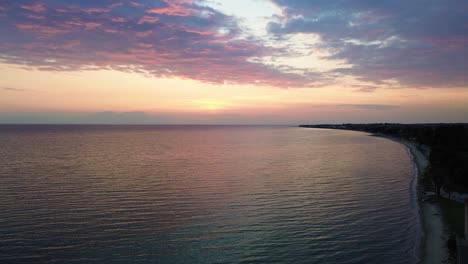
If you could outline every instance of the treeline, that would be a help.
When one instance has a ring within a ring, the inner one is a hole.
[[[455,191],[468,192],[468,124],[404,124],[383,123],[379,124],[352,124],[330,125],[302,125],[302,127],[345,129],[363,131],[376,134],[382,134],[406,139],[418,143],[420,148],[430,150],[429,160],[430,165],[426,173],[430,176],[438,194],[442,188],[449,193]]]

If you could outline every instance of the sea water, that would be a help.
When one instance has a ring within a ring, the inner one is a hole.
[[[405,147],[395,142],[360,132],[290,127],[234,126],[57,126],[2,125],[0,129],[0,263],[417,263],[420,228],[414,194],[414,166]]]

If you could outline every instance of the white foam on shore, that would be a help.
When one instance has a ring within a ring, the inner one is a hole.
[[[418,203],[418,181],[420,173],[421,173],[419,167],[415,158],[410,148],[404,144],[406,150],[412,161],[413,169],[413,177],[410,183],[409,190],[411,202],[411,206],[416,210],[412,211],[415,213],[416,224],[418,227],[418,232],[413,253],[419,264],[422,260],[421,257],[421,245],[423,242],[424,235],[423,230],[423,225],[421,222],[421,209]]]

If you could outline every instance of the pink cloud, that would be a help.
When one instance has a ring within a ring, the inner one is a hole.
[[[112,8],[120,7],[124,5],[124,3],[120,2],[119,2],[109,5],[109,8],[113,9]]]
[[[232,18],[208,8],[191,4],[191,1],[167,1],[152,5],[145,5],[132,2],[120,2],[116,4],[104,4],[112,1],[102,0],[106,1],[83,6],[55,3],[39,14],[45,19],[32,18],[29,10],[16,6],[17,13],[0,19],[9,32],[0,32],[7,37],[0,45],[0,53],[11,56],[6,62],[27,65],[43,70],[68,70],[111,69],[141,72],[157,77],[174,77],[190,79],[213,83],[235,83],[258,84],[282,87],[302,87],[311,81],[297,74],[288,74],[261,64],[249,62],[249,58],[270,55],[279,51],[252,40],[242,40],[237,37],[240,31]],[[229,34],[221,35],[217,32],[220,27],[229,27]],[[211,17],[202,17],[194,15],[209,11]]]
[[[149,24],[153,24],[159,21],[159,17],[147,16],[146,15],[142,17],[138,22],[138,24],[143,24],[147,23]]]
[[[109,11],[109,9],[101,8],[90,8],[83,10],[83,11],[89,14],[101,13],[105,13]]]
[[[32,19],[39,20],[44,20],[45,18],[45,16],[34,14],[26,14],[25,16]]]
[[[131,2],[128,3],[135,7],[142,7],[143,5],[143,4],[131,1]]]
[[[102,25],[101,23],[91,22],[72,21],[71,21],[66,22],[67,25],[76,26],[84,28],[86,30],[92,30],[101,27]]]
[[[173,0],[175,1],[164,0],[165,4],[167,4],[167,7],[159,8],[153,8],[147,11],[149,13],[155,14],[159,14],[171,16],[189,16],[193,14],[195,10],[184,5],[185,4],[193,2],[189,0]]]
[[[34,24],[19,24],[15,26],[20,30],[23,31],[27,31],[31,32],[35,34],[40,34],[43,36],[50,36],[55,35],[68,33],[69,31],[67,30],[49,26],[38,25]]]
[[[38,13],[40,12],[44,12],[46,10],[45,5],[44,3],[34,3],[36,4],[26,5],[21,5],[21,8],[34,12]]]
[[[111,18],[111,21],[121,23],[123,23],[129,21],[125,18],[121,17],[114,17],[116,18]]]

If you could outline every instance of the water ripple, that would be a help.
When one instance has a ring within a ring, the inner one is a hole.
[[[126,127],[112,126],[30,127],[0,126],[0,263],[272,263],[415,263],[417,259],[415,252],[419,231],[412,184],[414,173],[410,158],[404,147],[394,142],[349,131],[334,131],[279,127],[171,127],[158,126]]]

